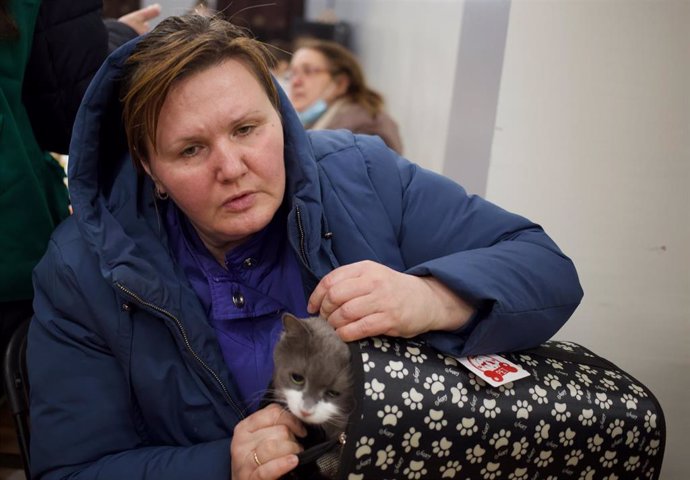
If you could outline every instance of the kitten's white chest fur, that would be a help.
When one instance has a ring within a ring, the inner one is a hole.
[[[303,422],[318,425],[323,425],[342,414],[339,410],[338,406],[333,403],[323,399],[319,400],[315,403],[312,401],[307,401],[304,397],[303,392],[295,389],[285,388],[282,392],[289,410]]]

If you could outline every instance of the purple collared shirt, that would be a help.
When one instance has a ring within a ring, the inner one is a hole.
[[[223,356],[248,412],[254,412],[265,393],[273,372],[272,352],[282,329],[281,316],[286,310],[298,316],[306,316],[306,300],[297,259],[286,238],[286,216],[281,208],[270,224],[247,241],[226,254],[224,269],[204,246],[194,227],[171,201],[165,215],[165,222],[174,256],[182,267],[192,287],[201,301],[210,323],[216,331]]]

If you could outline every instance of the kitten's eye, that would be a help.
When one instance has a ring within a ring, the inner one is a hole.
[[[291,381],[297,385],[303,385],[305,381],[304,377],[300,374],[292,373],[290,376]]]
[[[339,392],[332,390],[328,390],[325,392],[325,396],[329,398],[336,398],[340,396],[340,392]]]

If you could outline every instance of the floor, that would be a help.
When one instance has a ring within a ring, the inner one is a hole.
[[[11,415],[7,403],[4,398],[0,400],[0,480],[26,480],[22,469],[18,467],[19,458],[13,459],[12,462],[8,462],[7,455],[18,455],[18,447],[16,441],[16,436]],[[17,465],[16,468],[7,463],[13,463]]]

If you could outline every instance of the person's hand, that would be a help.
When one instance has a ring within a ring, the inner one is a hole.
[[[464,325],[474,313],[474,308],[433,277],[419,277],[399,272],[372,261],[362,261],[337,268],[322,278],[309,299],[308,311],[326,318],[344,341],[353,341],[376,335],[388,335],[408,338],[433,330],[454,330]]]
[[[271,480],[279,478],[295,468],[298,463],[297,453],[303,450],[301,446],[297,441],[295,437],[303,437],[307,434],[305,428],[297,418],[278,404],[271,404],[266,407],[252,414],[243,420],[235,427],[230,449],[231,453],[232,480]]]
[[[126,24],[140,35],[141,35],[149,31],[149,21],[160,15],[161,11],[161,6],[158,4],[154,4],[149,6],[129,13],[119,18],[117,20]]]

